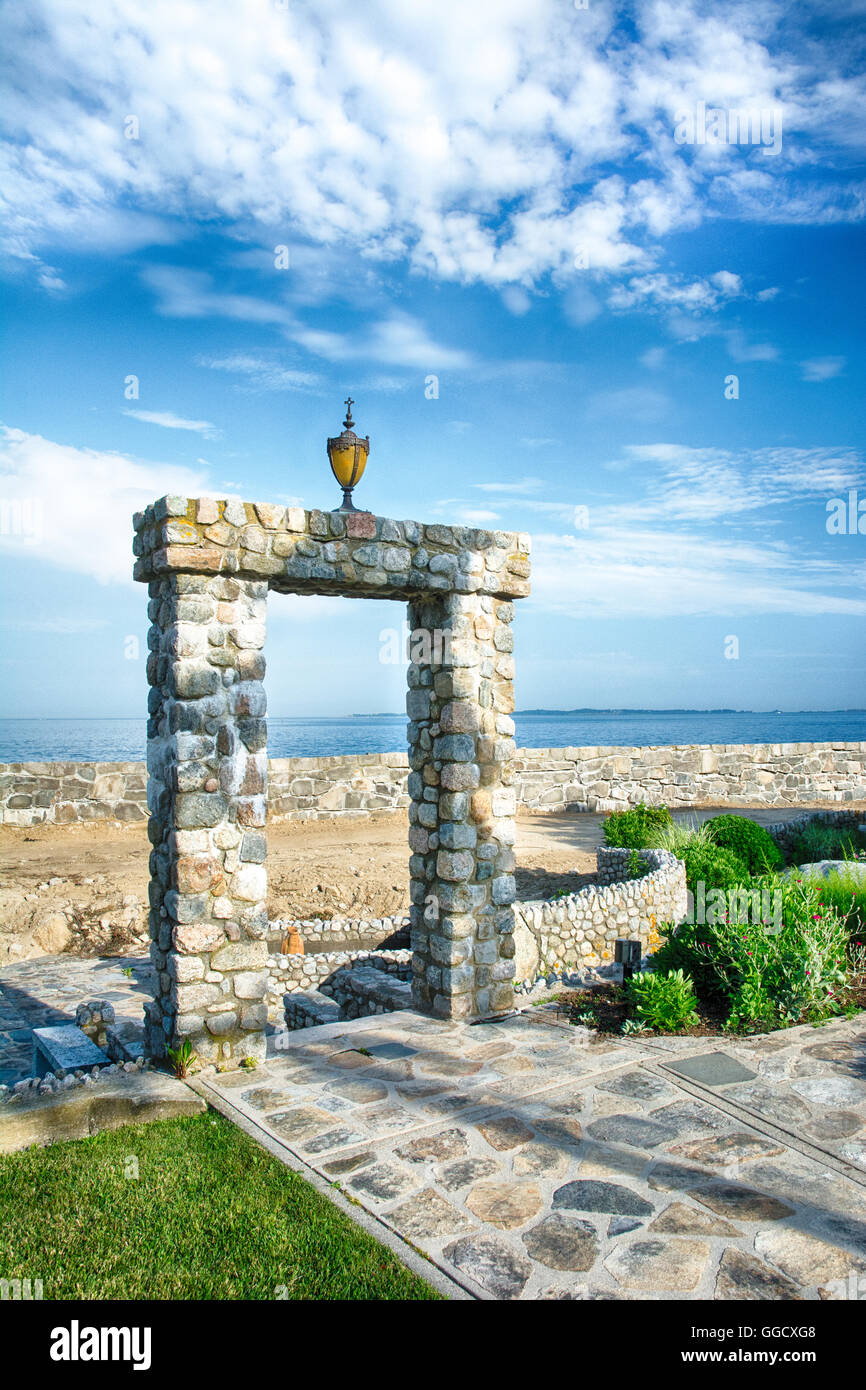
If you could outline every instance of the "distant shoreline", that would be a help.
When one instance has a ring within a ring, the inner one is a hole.
[[[514,710],[514,718],[571,718],[597,715],[610,717],[623,716],[729,716],[746,715],[766,717],[772,716],[813,715],[836,716],[866,714],[866,708],[857,707],[793,709],[770,708],[762,709],[723,707],[714,708],[592,707],[577,707],[573,709],[551,709],[539,708]],[[147,719],[145,714],[121,716],[68,716],[54,715],[0,716],[0,724],[19,722],[63,722],[76,723],[91,722],[104,723]],[[342,715],[298,714],[293,716],[270,713],[269,719],[291,721],[343,722],[347,720],[405,720],[407,716],[402,712],[382,712],[366,714],[355,713]]]

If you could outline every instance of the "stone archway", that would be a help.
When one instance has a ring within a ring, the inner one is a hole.
[[[529,593],[529,538],[523,535],[378,518],[369,513],[308,511],[271,505],[167,496],[135,516],[135,578],[150,585],[148,767],[151,953],[157,977],[156,997],[147,1007],[147,1048],[155,1057],[187,1036],[200,1057],[217,1060],[265,1054],[267,741],[264,651],[268,589],[284,593],[390,598],[408,603],[411,636],[408,678],[411,908],[414,1003],[440,1017],[475,1017],[512,1006],[514,899],[513,674],[512,601]]]

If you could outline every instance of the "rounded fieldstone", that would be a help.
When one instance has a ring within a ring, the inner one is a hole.
[[[589,1270],[595,1262],[598,1252],[598,1243],[595,1228],[588,1222],[559,1213],[552,1213],[523,1235],[522,1240],[531,1256],[547,1267],[560,1270],[583,1271]]]
[[[832,1280],[847,1279],[850,1274],[862,1274],[866,1269],[865,1261],[842,1248],[790,1227],[783,1227],[760,1232],[755,1241],[756,1253],[801,1285],[824,1285]]]
[[[597,1090],[642,1100],[646,1100],[673,1095],[672,1087],[660,1079],[649,1074],[638,1071],[632,1071],[621,1075],[610,1081],[599,1083]]]
[[[448,1191],[455,1191],[499,1171],[499,1165],[495,1160],[487,1159],[470,1158],[465,1160],[453,1162],[442,1169],[438,1179],[441,1186]]]
[[[414,1140],[395,1150],[396,1155],[412,1163],[419,1163],[431,1160],[445,1160],[461,1157],[468,1152],[468,1143],[465,1133],[456,1127],[428,1137]]]
[[[863,1127],[863,1120],[854,1113],[847,1111],[830,1111],[803,1127],[803,1133],[820,1141],[824,1141],[850,1137]]]
[[[353,1101],[355,1105],[371,1105],[375,1101],[383,1101],[388,1093],[388,1089],[383,1081],[368,1081],[366,1077],[354,1076],[344,1081],[328,1081],[325,1091],[332,1095],[341,1095],[344,1101]]]
[[[718,1183],[704,1186],[696,1186],[691,1189],[691,1195],[702,1204],[718,1214],[740,1220],[756,1222],[781,1220],[793,1214],[793,1208],[780,1200],[742,1185]]]
[[[532,1265],[529,1259],[514,1251],[502,1241],[492,1236],[481,1235],[461,1239],[448,1246],[443,1253],[456,1269],[470,1278],[488,1293],[501,1300],[512,1299],[519,1297],[532,1273]]]
[[[562,1186],[555,1191],[552,1204],[555,1209],[601,1212],[614,1215],[649,1216],[654,1210],[651,1204],[632,1190],[621,1185],[595,1180],[576,1180]]]
[[[417,1185],[417,1177],[404,1172],[395,1165],[381,1162],[367,1169],[352,1180],[350,1186],[355,1190],[365,1194],[377,1201],[386,1201],[406,1195]]]
[[[468,1228],[473,1224],[465,1215],[430,1187],[418,1193],[388,1213],[388,1221],[402,1235],[411,1240],[429,1240],[457,1233]]]
[[[791,1083],[791,1088],[808,1102],[817,1104],[823,1109],[830,1107],[835,1108],[843,1108],[847,1106],[855,1106],[866,1102],[866,1084],[861,1081],[830,1077],[824,1077],[808,1080],[799,1080]]]
[[[677,1137],[675,1130],[664,1125],[632,1115],[624,1114],[616,1114],[595,1121],[587,1127],[587,1134],[601,1142],[617,1144],[621,1143],[637,1148],[649,1149]]]
[[[502,1118],[496,1118],[478,1124],[477,1128],[490,1146],[499,1151],[509,1150],[527,1142],[534,1137],[534,1131],[513,1115]]]
[[[537,1142],[526,1145],[513,1159],[513,1173],[518,1176],[538,1176],[542,1175],[557,1176],[564,1172],[569,1160],[568,1155],[551,1143]]]
[[[780,1300],[800,1301],[803,1295],[797,1285],[753,1256],[729,1246],[722,1255],[714,1295],[717,1300],[736,1301],[744,1300],[757,1301]]]
[[[709,1257],[709,1246],[702,1241],[674,1238],[669,1240],[657,1239],[642,1239],[618,1245],[605,1261],[605,1266],[621,1286],[629,1289],[653,1291],[659,1290],[689,1292],[698,1285]]]
[[[535,1184],[522,1184],[511,1182],[482,1181],[476,1184],[466,1198],[466,1205],[479,1219],[504,1230],[516,1229],[538,1214],[542,1208],[543,1202],[540,1190]]]
[[[667,1234],[696,1234],[725,1236],[731,1238],[738,1238],[741,1233],[734,1225],[718,1216],[711,1216],[706,1212],[696,1208],[691,1208],[680,1202],[673,1202],[648,1227],[649,1231]]]
[[[694,1162],[723,1167],[736,1162],[769,1157],[783,1153],[782,1147],[756,1135],[740,1131],[732,1134],[714,1137],[676,1146],[669,1151]]]

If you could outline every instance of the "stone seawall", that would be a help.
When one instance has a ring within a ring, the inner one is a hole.
[[[518,806],[540,813],[570,809],[605,812],[644,802],[682,808],[717,805],[769,806],[830,805],[866,801],[866,742],[736,745],[653,746],[636,748],[598,747],[518,750],[514,768]],[[130,823],[147,819],[146,770],[144,762],[47,762],[0,764],[0,823],[30,827],[43,822],[65,824],[104,821]],[[397,752],[330,758],[270,759],[268,782],[269,816],[274,820],[327,819],[397,811],[409,807],[407,754]]]

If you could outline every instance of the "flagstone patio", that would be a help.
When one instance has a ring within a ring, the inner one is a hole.
[[[252,1075],[206,1073],[201,1086],[215,1104],[285,1147],[326,1180],[339,1183],[346,1193],[477,1297],[500,1299],[866,1299],[866,1022],[861,1019],[741,1041],[695,1039],[611,1040],[566,1025],[553,1006],[491,1024],[436,1021],[406,1012],[272,1037],[267,1062]],[[737,1060],[748,1075],[718,1086],[676,1073],[674,1065],[710,1053]]]
[[[751,1038],[606,1038],[567,1024],[553,1003],[496,1022],[472,1024],[401,1012],[292,1032],[270,1030],[267,1060],[251,1073],[203,1071],[194,1082],[200,1094],[291,1161],[333,1184],[472,1295],[484,1299],[866,1299],[866,1016]],[[67,1021],[84,998],[109,998],[121,1026],[140,1029],[142,1001],[150,995],[149,962],[141,958],[90,961],[58,956],[0,970],[0,1072],[7,1085],[30,1071],[32,1028]]]

